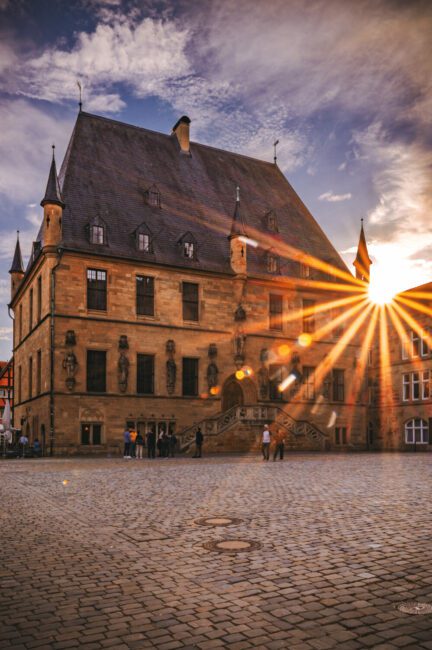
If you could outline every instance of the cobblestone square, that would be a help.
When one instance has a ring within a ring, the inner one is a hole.
[[[1,523],[1,614],[0,647],[33,649],[104,648],[210,649],[215,648],[361,649],[432,648],[432,614],[412,615],[398,611],[397,605],[410,600],[432,604],[431,461],[427,454],[297,454],[276,462],[263,462],[256,456],[235,456],[146,460],[100,459],[54,459],[5,461],[0,463]],[[222,550],[208,550],[210,541],[254,542],[251,547],[234,543],[222,545]],[[207,526],[202,518],[215,518]]]

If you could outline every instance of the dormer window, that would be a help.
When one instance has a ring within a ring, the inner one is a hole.
[[[269,273],[279,273],[280,263],[279,258],[280,257],[271,252],[270,251],[267,255],[267,269]]]
[[[144,194],[145,198],[147,204],[151,206],[161,208],[161,195],[156,185],[152,185],[151,187],[146,190]]]
[[[300,265],[300,277],[304,279],[309,279],[311,276],[311,271],[309,265],[302,263]]]
[[[98,245],[107,245],[107,231],[106,224],[100,216],[96,216],[90,220],[87,227],[88,229],[88,237],[91,244]]]
[[[93,225],[90,230],[91,236],[91,243],[94,244],[104,244],[104,227],[99,225]]]
[[[197,243],[195,239],[191,233],[187,233],[182,236],[178,242],[181,252],[182,256],[190,260],[197,260]]]
[[[138,236],[138,248],[140,251],[149,252],[150,248],[150,238],[148,234],[144,233],[139,233]]]
[[[139,251],[146,253],[153,253],[152,234],[151,232],[145,223],[142,223],[136,230],[134,234],[136,239],[136,246]]]
[[[267,225],[268,230],[272,231],[273,232],[278,232],[278,228],[277,217],[274,211],[270,210],[266,215]]]

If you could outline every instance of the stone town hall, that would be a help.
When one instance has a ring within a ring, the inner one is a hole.
[[[320,310],[320,304],[342,298],[338,286],[347,270],[341,258],[276,165],[189,141],[190,119],[182,116],[170,136],[80,112],[58,177],[54,155],[42,204],[43,222],[25,272],[18,241],[11,272],[14,323],[15,419],[32,438],[38,436],[48,454],[118,452],[125,425],[175,432],[184,448],[200,423],[208,450],[243,450],[253,448],[264,423],[277,422],[287,430],[291,449],[365,448],[380,441],[372,436],[371,401],[368,405],[368,376],[353,393],[352,380],[361,340],[351,339],[320,382],[315,375],[345,331],[340,309]],[[370,264],[362,231],[356,265],[367,273]],[[305,341],[319,329],[321,336],[310,346]],[[323,261],[322,269],[308,262],[314,258]]]

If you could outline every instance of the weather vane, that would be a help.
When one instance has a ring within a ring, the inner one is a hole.
[[[277,150],[276,150],[278,143],[279,145],[279,140],[276,140],[273,145],[274,147],[274,164],[277,164]]]

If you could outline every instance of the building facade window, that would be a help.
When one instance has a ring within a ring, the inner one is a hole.
[[[22,332],[23,312],[23,308],[21,303],[19,306],[18,329],[18,337],[19,343],[22,339]]]
[[[33,358],[29,356],[28,373],[28,395],[29,399],[31,399],[33,395]]]
[[[141,251],[146,252],[150,252],[150,236],[146,233],[138,233],[138,249]]]
[[[137,354],[137,394],[146,394],[150,395],[154,394],[154,356],[145,354]]]
[[[405,424],[405,440],[406,444],[429,444],[429,431],[428,422],[420,418],[414,418],[409,420]]]
[[[39,322],[41,321],[42,313],[42,276],[39,276],[37,282],[37,321]]]
[[[106,271],[97,269],[87,269],[87,308],[90,310],[106,311],[107,307],[107,275]]]
[[[198,359],[194,358],[183,358],[182,363],[182,392],[183,396],[198,396]]]
[[[306,264],[302,263],[300,263],[300,277],[303,279],[309,279],[311,275],[311,273],[310,266]]]
[[[344,392],[345,394],[344,385],[344,369],[332,369],[332,375],[333,401],[337,401],[344,402]]]
[[[41,391],[42,377],[42,354],[41,350],[37,350],[37,362],[36,389],[36,395],[40,395]]]
[[[29,332],[31,332],[33,325],[33,288],[31,288],[29,292]]]
[[[304,395],[305,399],[310,400],[315,400],[315,367],[303,366],[303,375],[304,391]]]
[[[92,225],[90,228],[90,240],[92,244],[104,244],[105,242],[105,230],[103,226],[99,225]]]
[[[147,276],[136,276],[136,311],[138,315],[154,316],[154,278]]]
[[[275,294],[269,294],[269,325],[270,329],[277,330],[282,330],[283,307],[283,296]]]
[[[280,264],[279,261],[279,257],[273,253],[268,253],[267,256],[267,271],[270,273],[278,273]]]
[[[94,423],[81,423],[81,445],[102,445],[102,425]]]
[[[20,403],[21,403],[22,399],[22,366],[19,366],[18,369],[18,384],[17,389],[18,387],[17,394],[17,402]]]
[[[407,401],[428,400],[430,397],[430,370],[427,370],[419,372],[404,373],[402,376],[402,400]]]
[[[335,427],[335,445],[346,445],[348,442],[347,432],[347,428],[345,427]]]
[[[184,282],[182,284],[182,298],[183,316],[183,320],[190,321],[199,321],[199,285],[194,283]]]
[[[97,350],[87,350],[87,392],[98,393],[102,393],[106,392],[106,352]]]
[[[189,241],[185,241],[183,244],[183,251],[184,257],[188,258],[189,259],[194,259],[195,257],[195,247],[194,242]]]
[[[271,400],[275,400],[279,401],[283,400],[283,392],[279,390],[279,386],[283,380],[283,367],[278,364],[271,364],[269,367],[269,397]]]
[[[315,332],[315,309],[316,301],[308,299],[303,299],[302,304],[302,308],[303,312],[302,317],[302,325],[304,333],[311,333]]]
[[[156,185],[152,185],[144,194],[145,198],[147,204],[151,206],[161,208],[161,195]]]
[[[429,339],[430,335],[430,331],[427,329],[420,333],[417,331],[412,330],[408,332],[406,338],[403,339],[401,343],[402,347],[402,359],[416,358],[429,356],[430,352]]]

